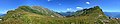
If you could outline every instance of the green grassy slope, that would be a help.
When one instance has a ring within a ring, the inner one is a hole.
[[[117,24],[119,23],[115,20],[110,19],[106,16],[104,14],[100,8],[101,7],[96,6],[92,8],[81,11],[78,11],[74,13],[71,17],[64,17],[64,18],[59,15],[60,14],[54,13],[54,12],[47,9],[45,9],[42,7],[34,6],[36,7],[32,6],[34,7],[24,6],[20,6],[22,7],[17,8],[19,9],[8,11],[6,16],[4,17],[3,18],[3,19],[0,23],[3,24]],[[51,17],[54,16],[56,17]],[[81,14],[80,15],[80,13],[81,13]],[[60,17],[59,18],[59,16],[60,16]]]

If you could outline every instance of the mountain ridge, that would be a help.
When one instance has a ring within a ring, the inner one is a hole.
[[[108,19],[110,18],[103,14],[105,13],[102,12],[102,8],[101,10],[99,6],[92,7],[94,8],[80,10],[79,12],[79,10],[74,13],[75,14],[70,15],[70,17],[66,16],[62,16],[55,12],[51,11],[48,9],[46,9],[42,7],[37,6],[33,7],[27,6],[22,6],[18,7],[18,9],[12,10],[7,12],[6,16],[2,18],[2,21],[0,21],[0,24],[119,24],[117,20],[112,19]]]

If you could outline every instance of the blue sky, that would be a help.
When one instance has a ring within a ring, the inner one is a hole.
[[[3,14],[10,10],[13,10],[20,6],[25,5],[32,6],[36,5],[34,6],[38,5],[36,6],[41,6],[49,9],[55,11],[59,12],[63,11],[61,12],[71,11],[82,10],[80,9],[89,8],[95,6],[100,6],[103,11],[106,12],[120,12],[120,0],[0,0],[0,13],[4,13]]]

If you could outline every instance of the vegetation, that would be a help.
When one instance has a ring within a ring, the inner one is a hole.
[[[36,6],[31,7],[27,6],[20,6],[18,9],[14,10],[8,11],[5,17],[2,18],[2,21],[0,21],[0,24],[119,24],[117,20],[110,19],[106,16],[104,14],[100,8],[99,6],[96,6],[92,8],[88,9],[81,10],[77,11],[70,17],[64,17],[58,14],[57,13],[42,7]]]

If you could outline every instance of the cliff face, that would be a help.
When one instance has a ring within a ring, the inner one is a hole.
[[[75,13],[70,16],[72,17],[64,17],[56,13],[55,12],[45,8],[37,6],[31,6],[33,7],[25,6],[20,6],[19,8],[14,10],[8,11],[5,17],[3,17],[2,21],[0,23],[3,24],[105,24],[103,23],[108,24],[118,24],[118,22],[116,20],[112,19],[110,19],[105,15],[104,14],[100,8],[99,6],[95,6],[95,7],[89,9],[79,10],[75,12]]]

